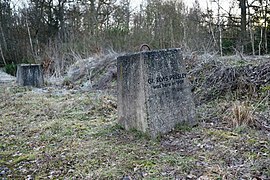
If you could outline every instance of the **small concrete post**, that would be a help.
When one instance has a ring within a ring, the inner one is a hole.
[[[17,65],[17,73],[16,75],[17,79],[17,83],[22,86],[26,86],[41,87],[43,86],[44,82],[42,70],[42,68],[40,64],[19,64],[21,65]]]
[[[148,134],[154,138],[159,135],[164,134],[172,130],[177,125],[183,123],[194,124],[195,120],[195,105],[191,93],[190,84],[187,78],[187,74],[180,49],[168,49],[164,50],[150,51],[126,55],[118,57],[117,62],[118,94],[118,122],[126,129],[136,129]]]

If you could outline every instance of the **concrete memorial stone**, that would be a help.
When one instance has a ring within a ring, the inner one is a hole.
[[[189,82],[187,78],[187,74],[180,49],[168,49],[164,50],[148,51],[125,55],[118,57],[117,62],[118,96],[118,122],[126,129],[136,129],[148,134],[154,138],[159,135],[169,132],[177,125],[183,123],[188,123],[193,124],[195,121],[195,107],[191,93]]]
[[[16,76],[17,80],[17,83],[22,86],[28,86],[39,87],[43,86],[44,81],[43,76],[42,69],[41,65],[37,64],[19,64],[21,65],[17,65],[17,72]]]

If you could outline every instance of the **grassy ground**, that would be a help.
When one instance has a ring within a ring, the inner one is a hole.
[[[243,126],[232,128],[229,123],[222,118],[223,114],[228,116],[228,112],[224,111],[224,102],[220,100],[201,105],[198,109],[199,124],[195,127],[181,126],[177,127],[175,131],[156,140],[152,140],[138,132],[126,132],[116,124],[117,115],[116,98],[105,93],[99,92],[78,93],[70,91],[66,93],[55,93],[53,88],[44,93],[33,92],[29,89],[14,86],[0,85],[0,178],[15,179],[118,179],[129,177],[133,179],[250,179],[265,179],[270,178],[270,138],[269,131]]]

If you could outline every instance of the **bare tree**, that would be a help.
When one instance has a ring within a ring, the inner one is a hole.
[[[260,40],[258,46],[259,51],[259,55],[261,55],[261,51],[263,40],[263,27],[264,23],[262,23],[262,19],[259,20],[260,26]],[[261,10],[260,11],[260,15],[259,15],[261,19],[263,16],[263,3],[264,2],[260,1],[260,6]]]
[[[265,52],[267,55],[268,51],[268,40],[267,36],[268,32],[267,24],[268,16],[267,18],[268,14],[268,9],[269,3],[268,5],[269,1],[267,0],[265,0],[265,4],[264,17],[264,32],[265,38],[264,36],[265,42]]]
[[[221,19],[221,11],[220,13],[221,9],[220,0],[214,0],[215,3],[216,1],[218,8],[218,23],[219,37],[219,43],[220,55],[223,56],[223,52],[222,41],[222,34]]]
[[[246,20],[247,15],[246,10],[247,12],[247,0],[238,0],[239,2],[240,7],[241,11],[241,34],[240,38],[241,46],[241,50],[242,54],[244,52],[244,48],[246,39],[246,32],[247,18]]]
[[[250,10],[250,6],[252,6],[252,4],[248,4],[248,8],[247,6],[248,12],[248,26],[250,37],[250,41],[252,49],[252,54],[255,55],[255,43],[254,32],[253,28],[254,30],[253,24],[253,20],[252,15]]]

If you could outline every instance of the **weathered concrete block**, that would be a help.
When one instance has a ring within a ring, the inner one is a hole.
[[[17,79],[17,83],[22,86],[26,86],[41,87],[43,86],[44,82],[43,76],[42,69],[41,65],[37,64],[19,64],[21,65],[17,65],[17,73],[16,75]]]
[[[187,78],[187,74],[180,49],[169,49],[165,50],[160,50],[136,53],[118,57],[117,62],[118,94],[118,121],[126,129],[136,129],[146,133],[153,137],[169,132],[178,124],[187,123],[193,124],[195,121],[195,107],[191,93],[190,84]]]

